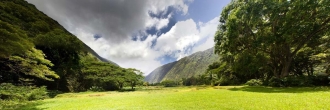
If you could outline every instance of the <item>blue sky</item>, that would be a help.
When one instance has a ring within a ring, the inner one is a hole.
[[[194,0],[193,2],[189,4],[189,8],[188,13],[190,14],[183,16],[179,16],[179,18],[177,19],[182,20],[192,18],[194,21],[199,22],[206,22],[220,15],[222,8],[228,4],[229,4],[230,0]]]
[[[160,34],[168,32],[178,21],[183,21],[189,19],[191,19],[196,22],[207,22],[220,15],[222,8],[227,5],[230,1],[231,0],[195,0],[192,2],[187,3],[189,7],[188,9],[188,13],[184,15],[180,12],[178,12],[173,8],[171,7],[165,11],[162,12],[157,14],[152,13],[151,16],[158,18],[163,18],[167,16],[172,12],[174,13],[174,17],[170,19],[170,21],[168,24],[168,26],[162,29],[157,31],[155,28],[149,29],[147,31],[148,34],[157,34],[158,37]],[[162,64],[166,64],[177,60],[178,59],[170,55],[165,55],[160,58],[156,59],[159,60]],[[208,39],[203,39],[201,40],[194,45],[198,45],[204,43]],[[186,49],[186,53],[191,54],[192,51],[187,51]]]
[[[129,68],[136,68],[147,74],[156,68],[164,64],[175,61],[199,51],[203,51],[214,46],[213,38],[218,25],[219,16],[222,10],[231,0],[92,0],[27,0],[29,3],[33,4],[40,10],[52,18],[59,22],[62,26],[75,35],[94,50],[101,56],[117,63],[122,67]]]

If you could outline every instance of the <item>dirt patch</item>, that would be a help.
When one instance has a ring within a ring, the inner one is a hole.
[[[98,97],[106,95],[104,94],[94,94],[90,95],[87,96],[91,97]]]

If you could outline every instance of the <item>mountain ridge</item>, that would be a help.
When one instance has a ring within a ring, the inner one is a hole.
[[[197,76],[203,74],[206,70],[208,66],[219,59],[219,55],[214,54],[214,48],[211,48],[206,50],[197,52],[191,55],[185,57],[177,61],[170,63],[164,65],[157,68],[149,74],[146,76],[145,81],[151,83],[158,83],[164,80],[180,80],[183,78],[188,78],[193,76]]]

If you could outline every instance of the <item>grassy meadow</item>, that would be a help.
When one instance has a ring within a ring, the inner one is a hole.
[[[222,86],[220,87],[177,87],[167,88],[157,87],[141,88],[136,91],[130,92],[94,92],[72,93],[61,94],[56,96],[55,98],[38,101],[33,102],[18,109],[31,110],[41,109],[44,110],[107,110],[111,109],[120,110],[195,110],[213,109],[216,110],[223,109],[238,110],[236,109],[259,110],[282,109],[291,110],[295,109],[299,110],[303,109],[308,110],[330,109],[330,89],[325,87],[293,88],[281,88],[259,87],[237,86]]]

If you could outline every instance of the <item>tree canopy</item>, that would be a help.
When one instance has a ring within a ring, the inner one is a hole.
[[[215,37],[215,52],[222,56],[221,60],[225,61],[232,68],[232,73],[239,74],[244,74],[245,77],[249,74],[258,74],[262,73],[262,77],[270,77],[283,78],[288,76],[291,74],[297,74],[302,67],[307,72],[313,72],[314,67],[318,66],[320,61],[312,57],[318,57],[319,59],[321,53],[328,55],[328,51],[329,47],[328,42],[329,41],[330,15],[327,13],[330,12],[330,1],[326,0],[306,0],[302,1],[294,0],[233,0],[229,5],[224,8],[221,14],[220,21]]]

